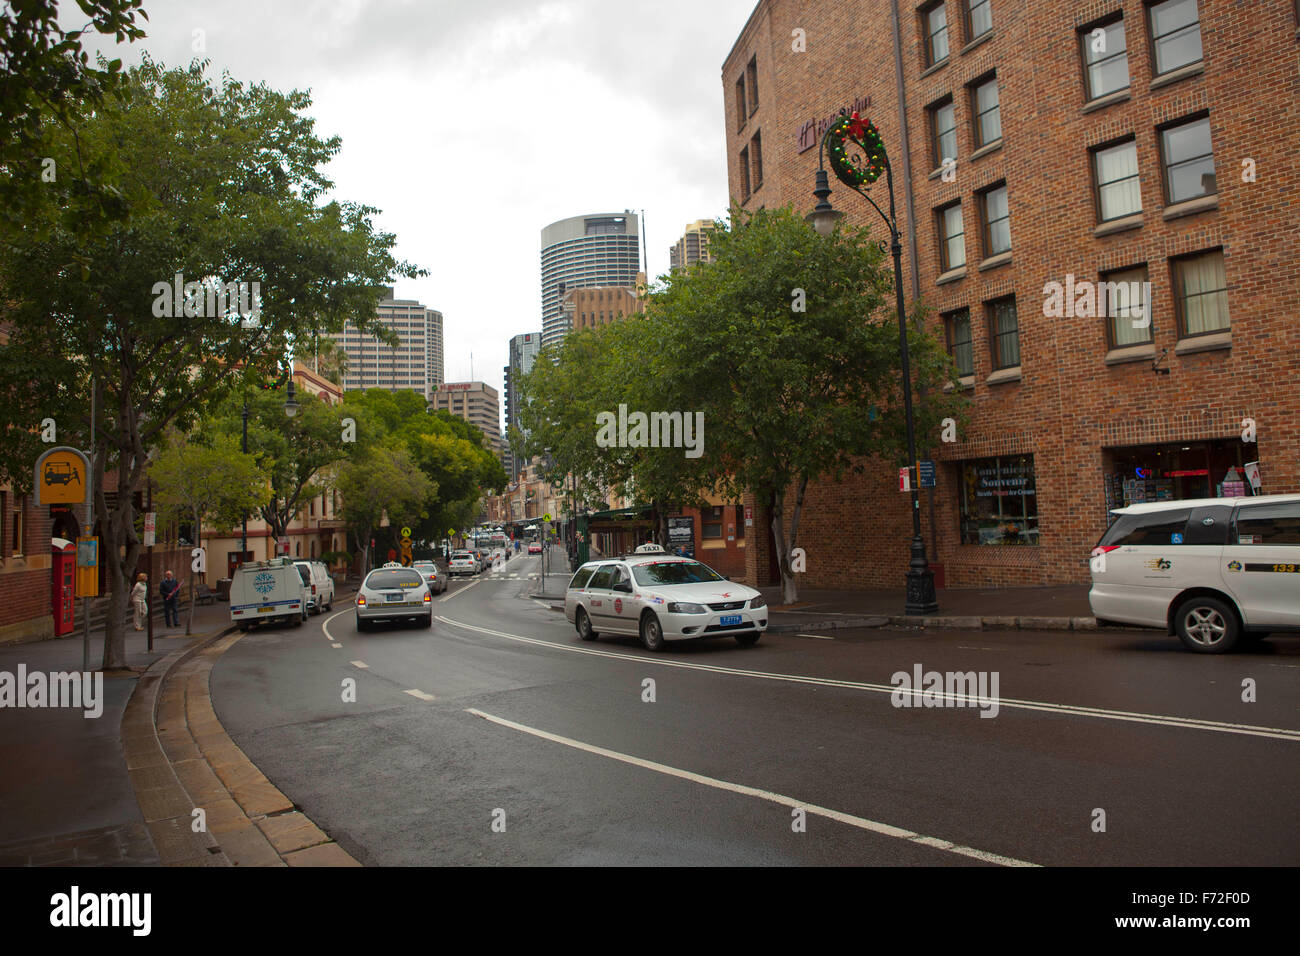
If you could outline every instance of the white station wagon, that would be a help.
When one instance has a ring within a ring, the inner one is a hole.
[[[583,640],[595,640],[601,633],[639,636],[646,649],[653,651],[663,650],[665,642],[732,635],[742,647],[756,643],[768,625],[768,610],[760,591],[730,581],[702,563],[687,558],[670,555],[657,545],[643,545],[635,554],[613,559],[591,561],[579,568],[569,583],[565,597],[565,614]]]
[[[1135,624],[1162,628],[1177,634],[1188,649],[1202,653],[1224,653],[1244,642],[1275,632],[1300,632],[1300,493],[1236,498],[1206,498],[1136,504],[1111,511],[1118,517],[1092,551],[1090,605],[1099,623]]]

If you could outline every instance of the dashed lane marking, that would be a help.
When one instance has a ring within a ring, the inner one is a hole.
[[[369,669],[369,665],[362,661],[356,660],[349,662],[354,666],[363,669]]]
[[[428,694],[417,689],[408,689],[403,692],[424,701],[433,701],[436,699],[434,695]]]
[[[722,780],[604,748],[521,724],[469,707],[465,712],[505,727],[578,750],[709,787],[761,799],[892,838],[900,839],[997,865],[1009,867],[1033,867],[1037,864],[957,844],[934,837],[925,836],[903,828],[812,804],[770,791]]]

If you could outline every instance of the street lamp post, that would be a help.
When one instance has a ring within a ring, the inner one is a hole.
[[[854,113],[830,124],[822,138],[819,150],[819,164],[813,192],[818,202],[806,219],[822,236],[829,236],[843,214],[833,209],[828,198],[831,192],[825,167],[826,142],[832,140],[831,166],[838,179],[869,202],[885,222],[890,232],[899,329],[913,532],[906,582],[905,615],[934,614],[938,609],[933,572],[928,566],[920,525],[919,486],[909,357],[901,263],[902,244],[896,214],[892,169],[882,140],[875,128]],[[890,198],[888,216],[860,186],[874,182],[883,168]],[[862,154],[846,152],[846,141],[862,149]]]

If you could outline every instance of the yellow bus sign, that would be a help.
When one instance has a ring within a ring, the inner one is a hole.
[[[89,463],[85,455],[77,449],[66,446],[60,446],[47,451],[38,458],[35,471],[36,505],[41,506],[56,504],[90,504],[90,474]]]

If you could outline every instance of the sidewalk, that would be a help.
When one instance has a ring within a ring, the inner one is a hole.
[[[188,609],[181,610],[181,628],[164,629],[160,615],[154,626],[154,652],[146,651],[146,633],[126,628],[126,660],[137,673],[103,677],[102,715],[88,719],[81,708],[0,708],[0,764],[5,770],[0,787],[0,866],[45,865],[153,865],[160,859],[148,833],[128,771],[122,743],[122,718],[143,669],[162,657],[225,628],[229,619],[229,604],[216,602],[195,608],[193,638],[184,637]],[[28,672],[81,671],[83,650],[81,629],[55,640],[0,646],[0,670],[15,676],[21,663]],[[91,630],[90,665],[97,672],[103,659],[103,628]]]

